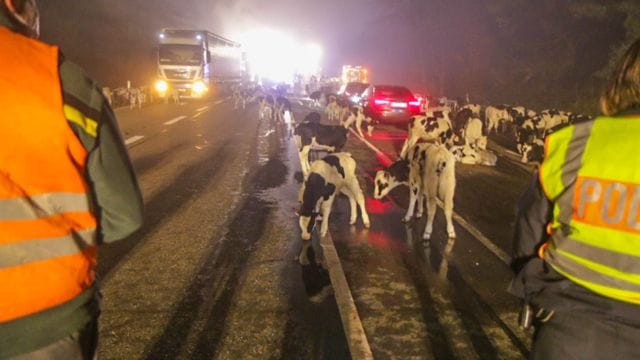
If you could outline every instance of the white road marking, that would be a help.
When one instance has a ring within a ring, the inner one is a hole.
[[[204,107],[197,109],[196,112],[202,112],[209,109],[209,106],[204,106]]]
[[[339,258],[330,234],[320,239],[320,245],[321,245],[333,288],[335,297],[347,339],[349,349],[353,359],[373,359],[372,351],[368,341],[351,292]]]
[[[453,216],[454,220],[487,248],[491,252],[504,263],[508,266],[510,266],[511,260],[510,256],[496,245],[479,231],[479,230],[465,220],[464,218],[454,211]],[[356,131],[350,128],[351,132],[362,142],[374,151],[382,156],[387,160],[388,156],[381,151],[371,143],[359,136]],[[438,200],[438,206],[442,207],[442,203]]]
[[[176,118],[175,118],[164,123],[164,125],[171,125],[180,121],[187,118],[187,116],[180,116]]]
[[[199,112],[192,116],[193,120],[194,119],[200,116],[208,111],[209,110],[206,110]]]
[[[300,100],[297,101],[300,106],[304,106],[304,103]]]
[[[464,218],[454,211],[453,214],[453,219],[486,247],[507,266],[510,266],[511,262],[510,256],[496,245],[489,239],[485,236],[477,229],[472,225],[467,222]],[[442,201],[438,200],[438,206],[443,207]]]
[[[215,102],[214,101],[214,105],[218,105],[226,101],[228,99],[221,99],[223,100],[219,100]]]
[[[139,141],[143,139],[145,137],[143,136],[134,136],[127,139],[125,141],[125,145],[130,145]]]
[[[350,127],[349,130],[362,142],[366,145],[383,159],[385,163],[384,165],[387,166],[393,163],[393,161],[389,158],[387,154],[386,154],[381,151],[367,140],[359,136],[359,135],[354,129]]]

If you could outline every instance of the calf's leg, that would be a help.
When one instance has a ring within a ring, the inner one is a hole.
[[[334,199],[335,198],[335,194],[334,194],[327,200],[323,202],[322,207],[322,214],[321,233],[321,237],[325,237],[327,235],[328,231],[329,219]]]
[[[409,205],[406,213],[404,219],[403,217],[403,222],[409,222],[412,218],[414,214],[415,209],[415,205],[417,201],[421,201],[419,194],[420,192],[419,184],[410,184],[410,194]]]
[[[362,191],[356,177],[347,185],[350,191],[355,197],[357,204],[360,209],[363,222],[365,227],[368,228],[370,227],[370,220],[366,208],[365,200],[364,195]]]
[[[350,225],[354,225],[356,223],[357,219],[357,203],[355,197],[355,195],[351,192],[349,188],[345,186],[341,190],[341,192],[347,196],[349,200],[350,204]]]
[[[426,176],[424,182],[424,186],[426,189],[427,211],[427,220],[425,228],[423,235],[423,239],[430,239],[433,229],[433,222],[435,217],[435,213],[437,209],[437,205],[436,201],[438,186],[438,180],[436,176]]]

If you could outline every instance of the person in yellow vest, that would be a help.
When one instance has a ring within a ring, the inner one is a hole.
[[[39,14],[35,0],[0,0],[0,359],[93,359],[96,353],[99,294],[94,274],[98,245],[127,237],[139,228],[142,222],[142,198],[133,169],[112,111],[97,84],[85,76],[81,69],[63,57],[57,47],[36,40],[39,34]]]
[[[545,156],[535,180],[520,201],[516,223],[513,265],[516,275],[510,287],[511,292],[524,299],[525,306],[521,315],[521,325],[527,327],[532,323],[535,329],[531,353],[531,359],[640,359],[640,193],[640,39],[629,48],[614,74],[614,78],[600,101],[602,116],[558,129],[546,138]]]

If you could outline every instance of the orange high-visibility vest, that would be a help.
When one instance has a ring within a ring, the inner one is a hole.
[[[90,210],[89,188],[84,178],[87,152],[70,127],[65,116],[58,66],[58,49],[0,27],[0,324],[51,308],[69,301],[90,287],[94,280],[93,268],[96,262],[96,219]]]

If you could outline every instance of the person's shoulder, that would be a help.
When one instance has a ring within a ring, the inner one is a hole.
[[[101,112],[104,104],[104,100],[99,85],[91,78],[87,75],[83,68],[73,62],[68,60],[61,53],[59,63],[59,71],[63,94],[66,102],[71,102],[76,103],[70,105],[79,105],[83,107],[87,107],[97,112]]]
[[[566,123],[562,123],[555,126],[548,130],[547,136],[559,133],[563,133],[574,132],[578,129],[584,129],[592,127],[594,123],[600,117],[595,117],[584,115],[580,115],[576,116],[571,116],[570,121]]]

